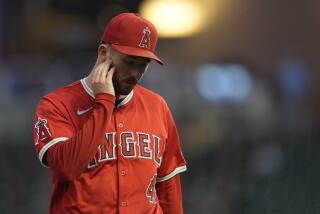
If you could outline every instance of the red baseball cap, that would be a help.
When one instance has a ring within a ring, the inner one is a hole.
[[[160,58],[155,55],[156,44],[158,39],[158,33],[154,25],[150,22],[142,17],[138,14],[132,13],[121,13],[113,18],[106,27],[100,41],[104,41],[110,44],[116,50],[121,53],[129,55],[150,58],[156,60],[159,64],[163,64],[163,62]]]

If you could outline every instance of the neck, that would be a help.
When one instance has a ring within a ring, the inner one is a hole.
[[[116,100],[123,99],[127,96],[125,95],[117,95],[116,93]]]

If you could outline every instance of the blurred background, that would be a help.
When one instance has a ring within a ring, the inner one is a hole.
[[[172,111],[180,132],[182,149],[188,162],[188,171],[182,174],[182,181],[185,213],[244,214],[320,214],[320,168],[320,134],[319,130],[320,110],[319,93],[320,1],[314,0],[190,0],[108,0],[0,0],[0,214],[15,213],[33,214],[48,213],[50,194],[49,170],[41,166],[35,154],[32,136],[34,112],[40,97],[59,87],[76,81],[88,74],[95,62],[98,44],[104,27],[112,17],[121,12],[138,12],[156,24],[161,37],[156,52],[165,62],[164,66],[152,63],[141,84],[161,94],[167,101]]]

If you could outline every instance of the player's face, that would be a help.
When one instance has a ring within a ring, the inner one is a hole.
[[[110,56],[114,66],[116,67],[116,70],[113,77],[113,81],[116,95],[126,95],[130,93],[141,78],[144,73],[146,70],[150,62],[150,58],[139,57],[122,54],[114,50],[113,50],[111,55]]]

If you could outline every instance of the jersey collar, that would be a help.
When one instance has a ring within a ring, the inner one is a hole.
[[[95,98],[93,91],[87,83],[86,81],[86,77],[80,80],[83,87],[86,92],[93,98]],[[126,104],[132,99],[134,91],[132,90],[122,101],[117,107],[118,109],[121,105],[122,106]]]

